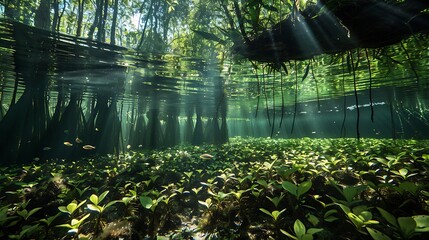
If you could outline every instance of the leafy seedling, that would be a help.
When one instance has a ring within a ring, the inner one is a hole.
[[[311,189],[312,185],[312,182],[310,181],[306,181],[296,185],[293,183],[288,181],[284,181],[282,184],[283,189],[284,189],[293,195],[298,200],[307,192]]]
[[[86,214],[80,219],[72,219],[70,224],[65,224],[57,225],[57,227],[64,227],[69,229],[68,232],[69,233],[73,234],[77,234],[79,233],[79,229],[80,227],[90,215],[91,214]]]
[[[140,203],[144,208],[153,211],[151,212],[155,212],[156,207],[158,206],[159,202],[163,201],[163,200],[168,197],[164,196],[164,195],[159,197],[155,200],[145,195],[141,195],[139,199]],[[171,197],[176,195],[174,194],[172,194]],[[168,198],[167,202],[167,204],[169,200]]]
[[[277,208],[280,202],[284,197],[285,196],[282,192],[280,196],[271,197],[273,198],[267,196],[268,199],[273,203],[276,208]]]
[[[208,209],[212,206],[212,200],[211,198],[207,198],[204,202],[202,201],[198,201],[198,203],[204,206]]]
[[[79,203],[75,200],[74,200],[66,206],[59,206],[58,208],[61,212],[69,214],[70,216],[86,202],[86,200],[83,201]]]
[[[391,240],[391,238],[382,232],[376,229],[370,228],[371,227],[366,227],[367,230],[371,237],[375,240]]]
[[[313,239],[313,235],[319,232],[323,231],[323,229],[321,228],[310,228],[307,230],[304,224],[298,219],[296,219],[294,223],[294,228],[293,226],[294,232],[294,234],[292,234],[282,229],[280,229],[281,232],[290,238],[297,240],[311,240]]]
[[[424,232],[429,232],[429,215],[418,215],[410,217],[401,217],[395,218],[394,215],[383,209],[384,208],[376,207],[382,216],[391,226],[395,228],[396,232],[404,239],[409,239],[413,237],[417,234]]]
[[[274,221],[275,222],[277,222],[279,217],[286,209],[284,209],[280,211],[276,210],[271,212],[263,208],[259,208],[260,211],[266,214],[271,217]]]
[[[362,228],[367,226],[368,225],[378,224],[379,222],[371,218],[373,217],[372,213],[368,211],[366,206],[360,206],[354,207],[351,211],[350,208],[342,204],[337,204],[344,212],[348,218],[353,224],[359,232],[364,233],[362,229]]]
[[[121,201],[117,200],[113,201],[111,201],[104,205],[100,205],[100,202],[102,202],[106,196],[109,192],[110,191],[106,191],[104,192],[98,196],[94,194],[93,193],[90,197],[91,204],[87,204],[88,209],[99,213],[101,214],[102,213],[108,208],[114,204]]]
[[[111,201],[104,205],[100,205],[100,204],[104,199],[109,192],[110,191],[106,191],[104,192],[98,196],[94,194],[93,193],[90,197],[91,204],[87,204],[87,208],[92,211],[94,211],[98,213],[98,216],[95,225],[96,233],[98,233],[100,228],[101,228],[101,217],[104,211],[108,208],[114,204],[118,202],[122,202],[119,200]]]
[[[393,170],[390,172],[400,177],[405,180],[406,180],[411,177],[416,175],[419,173],[410,173],[410,170],[406,168],[402,168],[397,171],[395,170]]]
[[[360,202],[360,200],[355,200],[355,199],[359,194],[367,189],[367,185],[350,186],[346,186],[346,187],[342,189],[342,188],[332,181],[331,180],[331,185],[335,187],[341,194],[344,198],[345,201],[339,200],[333,197],[329,196],[334,202],[343,204],[347,206],[351,206],[353,204]]]
[[[40,207],[32,209],[29,211],[25,209],[18,211],[17,210],[17,214],[23,218],[25,220],[29,220],[27,219],[41,209],[43,208]]]
[[[34,224],[36,225],[27,225],[23,226],[21,230],[18,235],[8,235],[9,239],[27,239],[31,238],[31,236],[35,235],[39,229],[42,227],[38,224]]]

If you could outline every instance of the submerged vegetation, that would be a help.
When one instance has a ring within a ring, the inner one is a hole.
[[[364,120],[362,105],[370,106],[371,123],[378,121],[376,104],[388,106],[391,130],[384,131],[383,137],[407,137],[411,134],[404,130],[404,126],[429,126],[425,103],[419,92],[415,96],[419,111],[409,110],[416,107],[397,96],[397,88],[377,100],[376,89],[387,86],[421,89],[427,88],[427,62],[428,2],[421,0],[352,0],[348,1],[324,0],[255,0],[249,1],[227,0],[208,1],[196,0],[99,0],[95,1],[81,0],[10,0],[0,2],[1,26],[1,54],[4,60],[0,73],[0,85],[2,93],[0,100],[0,134],[10,136],[0,139],[0,162],[29,162],[33,159],[60,157],[74,159],[96,153],[118,155],[129,147],[133,149],[146,148],[150,149],[182,143],[201,144],[221,144],[228,141],[228,137],[247,133],[230,134],[228,125],[231,118],[250,120],[251,115],[263,117],[270,129],[267,133],[252,136],[291,137],[312,136],[314,131],[298,135],[299,114],[307,111],[298,105],[317,100],[316,114],[323,112],[322,101],[334,97],[344,97],[342,109],[344,117],[333,122],[342,122],[337,136],[375,137],[380,131],[374,127],[361,127]],[[355,113],[347,115],[347,107],[352,104]],[[243,57],[250,61],[236,67]],[[354,96],[353,103],[345,101],[350,96]],[[424,130],[418,138],[426,138]],[[347,124],[348,118],[355,123]]]
[[[131,151],[119,156],[102,156],[75,161],[59,160],[33,163],[22,166],[1,167],[0,206],[0,237],[12,239],[146,239],[188,239],[192,237],[210,239],[350,239],[424,239],[428,237],[429,227],[429,150],[427,141],[408,140],[344,139],[299,139],[281,140],[250,138],[236,138],[221,147],[211,145],[195,146],[185,146],[140,152]]]
[[[249,1],[229,0],[123,0],[6,0],[0,2],[0,152],[0,239],[11,239],[375,239],[429,239],[429,159],[428,62],[429,2],[422,0],[253,0]],[[236,136],[269,136],[278,138],[229,138]],[[326,137],[321,139],[298,138],[302,136]],[[234,65],[243,57],[250,62]],[[331,140],[327,135],[345,138]],[[361,126],[366,117],[368,125]]]

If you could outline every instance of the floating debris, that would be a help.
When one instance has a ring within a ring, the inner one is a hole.
[[[126,147],[128,149],[132,148],[130,147],[132,146],[128,144]]]
[[[85,150],[93,150],[97,147],[90,145],[84,145],[82,148]]]
[[[213,156],[209,154],[204,154],[200,155],[200,158],[203,159],[208,160],[213,158]]]
[[[83,141],[77,137],[76,136],[75,142],[78,143],[82,143]]]
[[[73,145],[71,142],[67,141],[63,143],[65,144],[64,145],[68,147],[72,147]]]

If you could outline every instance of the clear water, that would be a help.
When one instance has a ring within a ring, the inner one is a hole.
[[[361,137],[394,138],[427,138],[429,131],[428,91],[429,61],[428,45],[425,39],[410,39],[401,45],[368,51],[368,59],[365,50],[352,53],[356,70],[354,75],[346,54],[319,57],[312,61],[291,62],[284,64],[289,73],[273,71],[271,66],[260,65],[256,71],[249,62],[236,56],[231,59],[204,59],[165,54],[141,53],[108,45],[32,29],[2,20],[0,26],[0,89],[1,99],[0,130],[9,137],[2,137],[0,146],[7,150],[3,158],[13,158],[25,152],[24,157],[37,157],[56,151],[58,156],[66,151],[65,142],[86,144],[96,147],[100,153],[117,153],[129,148],[155,148],[182,144],[221,143],[234,136],[293,138],[298,137],[357,137],[357,129]],[[356,82],[357,108],[354,86]]]
[[[400,45],[373,50],[356,50],[348,61],[347,54],[317,57],[314,61],[285,62],[287,72],[271,71],[274,66],[259,65],[256,71],[248,61],[235,56],[221,60],[216,56],[206,59],[165,54],[144,53],[43,31],[0,19],[0,238],[18,239],[282,239],[302,229],[315,232],[315,239],[367,239],[378,232],[378,239],[397,239],[409,234],[415,235],[409,239],[428,239],[429,177],[428,45],[425,39],[410,38]]]

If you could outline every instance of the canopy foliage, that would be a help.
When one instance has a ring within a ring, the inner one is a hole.
[[[6,17],[41,28],[136,49],[154,52],[170,52],[183,55],[214,57],[221,57],[232,49],[249,58],[264,61],[270,61],[271,51],[264,55],[261,51],[265,49],[279,51],[284,55],[290,51],[282,45],[290,44],[289,48],[295,48],[296,41],[282,41],[293,32],[304,36],[319,28],[321,33],[317,32],[313,35],[318,41],[327,36],[326,42],[333,41],[329,37],[346,38],[353,26],[340,24],[347,21],[360,22],[362,27],[371,27],[367,24],[375,20],[371,15],[365,12],[364,6],[369,6],[377,14],[387,20],[379,23],[379,28],[360,30],[366,31],[369,35],[381,30],[387,23],[395,26],[411,19],[421,25],[416,32],[427,32],[427,17],[428,2],[421,0],[319,0],[241,0],[215,0],[211,1],[195,0],[96,0],[92,1],[86,0],[5,0],[0,3],[0,12]],[[326,49],[325,45],[320,50],[305,54],[299,52],[295,55],[282,57],[275,61],[282,61],[291,59],[308,58],[318,54],[336,52],[359,46],[358,44],[337,49]],[[310,29],[303,29],[299,26],[300,22],[307,22]],[[332,36],[332,30],[339,31],[337,36]],[[326,16],[339,20],[325,20]],[[267,41],[274,34],[273,42]],[[376,47],[389,43],[372,45]],[[385,17],[388,11],[390,18]],[[323,36],[324,31],[329,31]]]

